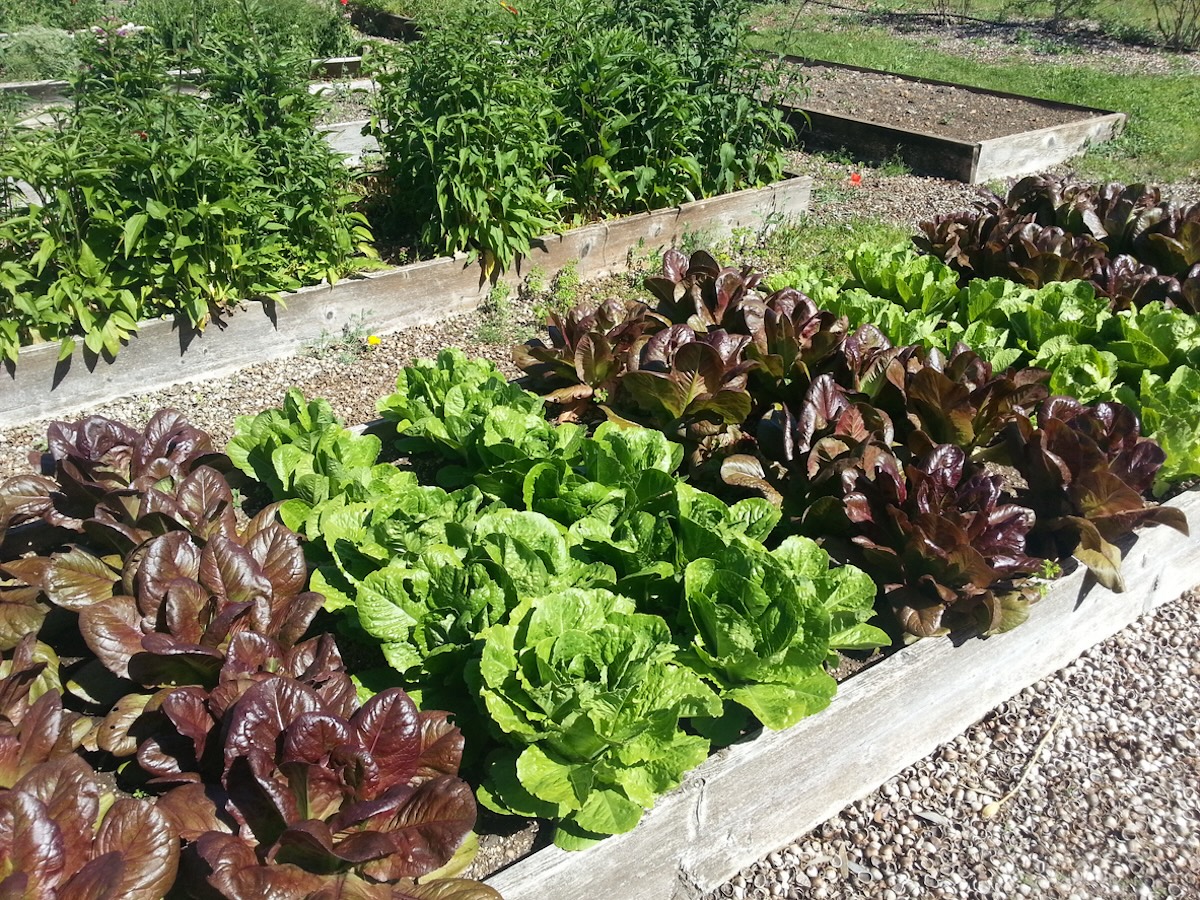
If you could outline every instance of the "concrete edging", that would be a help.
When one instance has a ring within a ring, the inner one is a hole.
[[[223,375],[259,361],[292,355],[304,346],[357,323],[380,335],[474,311],[493,287],[482,275],[482,268],[460,255],[430,260],[329,285],[316,285],[284,296],[280,302],[246,302],[200,333],[184,321],[163,319],[143,322],[139,331],[112,361],[94,355],[80,344],[70,358],[58,363],[59,343],[47,343],[21,349],[18,364],[0,367],[0,429],[54,416],[64,416],[96,403],[180,383]],[[578,262],[579,277],[592,278],[627,269],[631,254],[677,244],[686,234],[703,234],[706,239],[726,238],[736,228],[768,229],[779,221],[808,211],[812,179],[797,176],[774,184],[573,229],[537,240],[531,253],[498,279],[514,286],[535,265],[549,277],[573,260]]]
[[[680,788],[661,799],[632,832],[608,839],[587,851],[571,853],[552,847],[541,850],[486,880],[508,900],[534,900],[584,896],[630,900],[697,900],[747,866],[817,826],[959,734],[990,711],[1155,608],[1174,599],[1200,582],[1200,540],[1160,526],[1143,529],[1121,542],[1127,591],[1116,595],[1096,583],[1081,566],[1052,584],[1026,623],[1011,632],[954,646],[950,640],[930,639],[917,642],[843,683],[830,708],[783,732],[764,733],[750,741],[725,748],[687,776]],[[1200,535],[1200,492],[1191,491],[1167,503],[1185,512],[1193,535]]]

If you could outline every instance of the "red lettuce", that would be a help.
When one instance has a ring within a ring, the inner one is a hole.
[[[439,880],[437,892],[415,882],[447,864],[475,823],[476,808],[472,789],[456,775],[462,752],[462,738],[443,713],[420,713],[400,689],[385,690],[364,703],[330,702],[317,691],[287,676],[275,675],[252,685],[225,713],[218,785],[183,785],[160,802],[186,838],[195,838],[188,853],[196,869],[213,889],[234,900],[259,896],[306,897],[328,891],[330,896],[430,897],[451,896],[469,900],[496,900],[495,891],[474,882]]]
[[[90,898],[97,900],[160,900],[175,882],[180,850],[176,832],[152,801],[122,798],[108,805],[102,801],[102,788],[92,770],[77,756],[69,755],[42,764],[30,770],[9,789],[0,790],[0,876],[0,895],[7,897]]]

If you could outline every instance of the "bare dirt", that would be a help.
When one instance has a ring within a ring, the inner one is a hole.
[[[805,109],[851,116],[860,120],[972,142],[1002,137],[1094,117],[1103,113],[1074,109],[1061,104],[1029,98],[1007,97],[961,86],[934,84],[891,74],[869,72],[826,64],[807,63],[799,67],[805,76],[808,95],[801,104]]]

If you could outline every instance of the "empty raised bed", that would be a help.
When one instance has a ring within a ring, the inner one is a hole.
[[[843,64],[785,57],[807,77],[807,96],[784,107],[799,139],[809,148],[835,150],[848,148],[864,159],[877,161],[898,158],[917,173],[976,183],[1039,172],[1082,153],[1089,147],[1118,137],[1126,121],[1125,114]]]

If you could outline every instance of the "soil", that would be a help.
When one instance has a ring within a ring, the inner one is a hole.
[[[932,84],[892,74],[874,73],[825,64],[802,65],[808,95],[800,105],[809,110],[846,115],[876,123],[971,142],[997,138],[1095,117],[1103,113],[1082,111],[1046,101],[1001,96],[960,86]]]
[[[314,83],[310,90],[321,95],[328,105],[317,120],[317,125],[321,126],[356,121],[370,118],[372,114],[372,103],[374,92],[370,80],[359,78],[348,80],[333,80]]]

